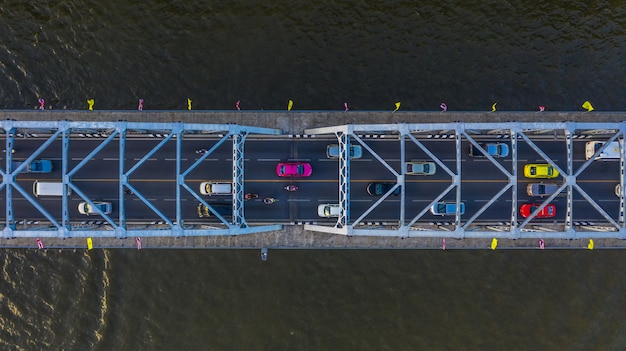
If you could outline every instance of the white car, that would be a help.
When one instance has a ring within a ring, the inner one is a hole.
[[[405,174],[408,175],[434,175],[436,171],[436,166],[434,162],[406,162],[405,165],[406,169]]]
[[[233,189],[232,188],[232,183],[226,183],[206,181],[200,184],[200,193],[203,195],[228,195],[232,194]]]
[[[89,203],[85,202],[81,202],[80,204],[79,202],[78,209],[79,213],[86,215],[99,214]],[[109,202],[93,202],[93,204],[97,207],[105,214],[110,214],[112,210],[112,204]]]
[[[339,217],[341,214],[341,208],[339,204],[320,204],[318,207],[318,216],[328,218],[333,217]]]
[[[339,158],[340,149],[338,144],[332,144],[327,146],[326,152],[327,158],[333,159],[335,158]],[[363,153],[362,148],[360,145],[350,145],[350,158],[354,159],[358,159],[361,158]]]

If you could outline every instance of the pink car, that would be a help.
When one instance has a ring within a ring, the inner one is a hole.
[[[276,168],[276,172],[278,176],[283,177],[309,177],[312,173],[312,168],[310,164],[302,162],[287,162],[285,163],[279,163]]]

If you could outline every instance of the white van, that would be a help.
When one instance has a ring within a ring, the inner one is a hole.
[[[204,195],[228,195],[232,194],[232,183],[225,183],[213,182],[207,181],[209,182],[202,182],[200,185],[200,193]]]
[[[33,194],[38,197],[39,196],[63,196],[63,182],[58,182],[42,181],[36,180],[33,184]],[[71,194],[71,190],[68,186],[67,190],[67,194],[69,195]]]
[[[619,142],[615,141],[610,143],[594,160],[616,160],[620,159],[621,155],[621,147],[623,146],[623,142],[621,139]],[[590,141],[586,143],[585,153],[586,155],[586,161],[593,157],[597,150],[601,148],[605,143],[601,141]]]

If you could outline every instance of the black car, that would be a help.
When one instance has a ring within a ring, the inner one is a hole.
[[[396,185],[396,183],[380,182],[374,182],[367,185],[367,193],[370,195],[375,196],[379,196],[383,195]],[[392,193],[392,195],[399,195],[401,192],[401,187],[397,187]]]

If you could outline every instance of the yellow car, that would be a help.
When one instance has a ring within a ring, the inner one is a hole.
[[[526,164],[524,167],[524,176],[528,178],[545,178],[549,179],[558,177],[560,173],[549,164]]]

